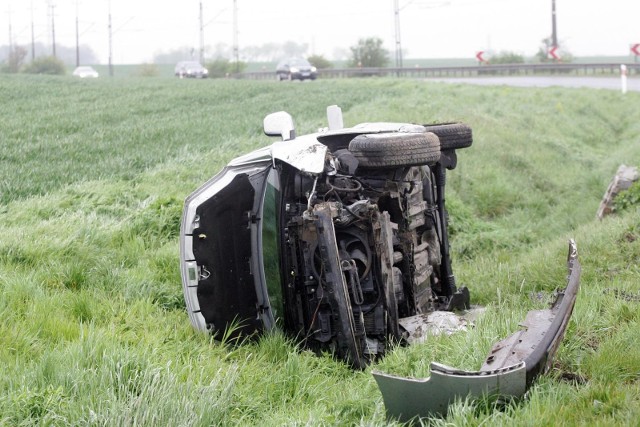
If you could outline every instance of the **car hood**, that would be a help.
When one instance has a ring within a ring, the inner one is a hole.
[[[180,243],[183,290],[191,323],[196,329],[217,331],[232,330],[239,334],[251,334],[273,327],[274,318],[269,301],[264,270],[262,247],[262,219],[264,200],[269,172],[279,161],[311,174],[320,174],[323,170],[327,147],[312,137],[302,137],[291,141],[281,141],[232,160],[225,168],[186,199],[181,224]]]

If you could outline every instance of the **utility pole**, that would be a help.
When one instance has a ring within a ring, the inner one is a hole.
[[[108,5],[108,24],[109,46],[109,51],[108,58],[109,74],[112,78],[114,74],[113,70],[112,55],[112,32],[111,9],[111,0],[109,0]]]
[[[76,36],[76,66],[77,68],[80,64],[79,43],[79,26],[78,11],[79,7],[78,4],[79,4],[78,0],[76,0],[76,18],[75,22]]]
[[[396,68],[403,68],[403,58],[401,42],[400,15],[400,12],[408,6],[417,1],[415,0],[409,0],[402,6],[399,5],[399,0],[394,0],[394,10],[395,32],[395,41],[396,53],[395,51]],[[443,1],[433,2],[421,2],[415,3],[421,5],[426,8],[437,8],[449,5],[450,1],[444,0]]]
[[[396,68],[402,68],[403,64],[402,55],[401,41],[400,24],[400,15],[399,0],[394,0],[394,10],[395,32],[395,62]]]
[[[199,5],[199,13],[200,35],[200,64],[204,66],[204,34],[203,13],[203,9],[202,0],[200,0]]]
[[[56,55],[56,50],[55,29],[55,5],[52,1],[50,4],[51,11],[51,15],[52,35],[52,50],[53,56],[55,59]]]
[[[32,61],[36,60],[35,59],[35,46],[34,25],[33,4],[33,0],[31,0],[31,47]]]
[[[12,26],[12,22],[11,18],[12,12],[10,5],[9,6],[7,12],[8,16],[9,30],[9,54],[10,56],[13,50],[13,45]]]
[[[552,47],[553,47],[557,48],[558,46],[557,31],[556,20],[556,4],[555,0],[552,0]]]
[[[235,59],[236,65],[236,73],[239,73],[240,69],[239,68],[239,57],[238,34],[238,15],[237,0],[233,0],[233,51]]]

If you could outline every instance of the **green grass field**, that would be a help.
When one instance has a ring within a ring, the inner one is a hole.
[[[382,400],[369,370],[355,373],[340,362],[301,350],[279,331],[239,346],[216,342],[192,330],[183,304],[178,261],[178,233],[183,199],[234,157],[271,142],[261,131],[263,116],[282,109],[292,113],[300,134],[325,126],[325,106],[340,104],[347,125],[368,121],[465,121],[474,128],[474,146],[459,153],[458,168],[448,174],[452,245],[457,281],[471,288],[473,302],[488,308],[471,332],[430,339],[426,344],[395,349],[372,369],[420,377],[429,375],[429,362],[437,361],[464,369],[478,369],[493,342],[515,331],[528,309],[545,307],[556,288],[565,286],[567,239],[576,238],[583,267],[582,286],[572,319],[551,371],[537,382],[525,398],[498,407],[489,401],[462,401],[453,406],[447,419],[429,420],[434,425],[638,425],[640,406],[640,227],[637,207],[599,222],[594,218],[598,203],[619,164],[640,164],[640,94],[598,90],[509,88],[448,85],[401,79],[353,79],[285,84],[270,82],[128,78],[84,81],[61,77],[0,75],[0,425],[168,425],[387,425]]]

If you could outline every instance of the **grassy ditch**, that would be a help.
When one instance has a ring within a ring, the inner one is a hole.
[[[416,80],[378,79],[292,83],[141,78],[83,81],[47,76],[0,76],[0,333],[0,425],[386,425],[382,399],[369,372],[354,372],[327,356],[315,357],[278,332],[240,346],[216,342],[191,330],[183,305],[179,274],[177,237],[183,199],[233,157],[271,142],[261,133],[262,117],[272,111],[287,110],[294,116],[300,134],[325,126],[325,106],[340,104],[347,124],[369,121],[465,121],[474,128],[474,146],[460,152],[458,167],[448,174],[454,268],[459,281],[471,287],[474,302],[488,306],[486,314],[469,333],[433,339],[423,345],[396,349],[373,368],[393,373],[426,377],[432,360],[467,369],[478,369],[492,342],[513,332],[528,309],[545,307],[555,289],[564,285],[567,238],[576,238],[583,266],[582,290],[554,367],[522,400],[498,406],[490,401],[456,403],[447,420],[432,420],[434,424],[549,425],[566,424],[635,425],[640,417],[640,351],[637,338],[640,327],[640,227],[637,207],[601,222],[594,219],[597,205],[619,163],[640,164],[640,94],[597,90],[500,88],[434,84]]]

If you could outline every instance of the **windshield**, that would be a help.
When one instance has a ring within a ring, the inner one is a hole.
[[[289,61],[289,62],[291,66],[299,66],[297,67],[304,66],[310,66],[309,62],[305,59],[301,58],[294,58]]]
[[[202,68],[202,66],[197,62],[186,62],[182,64],[182,67],[189,68]]]

